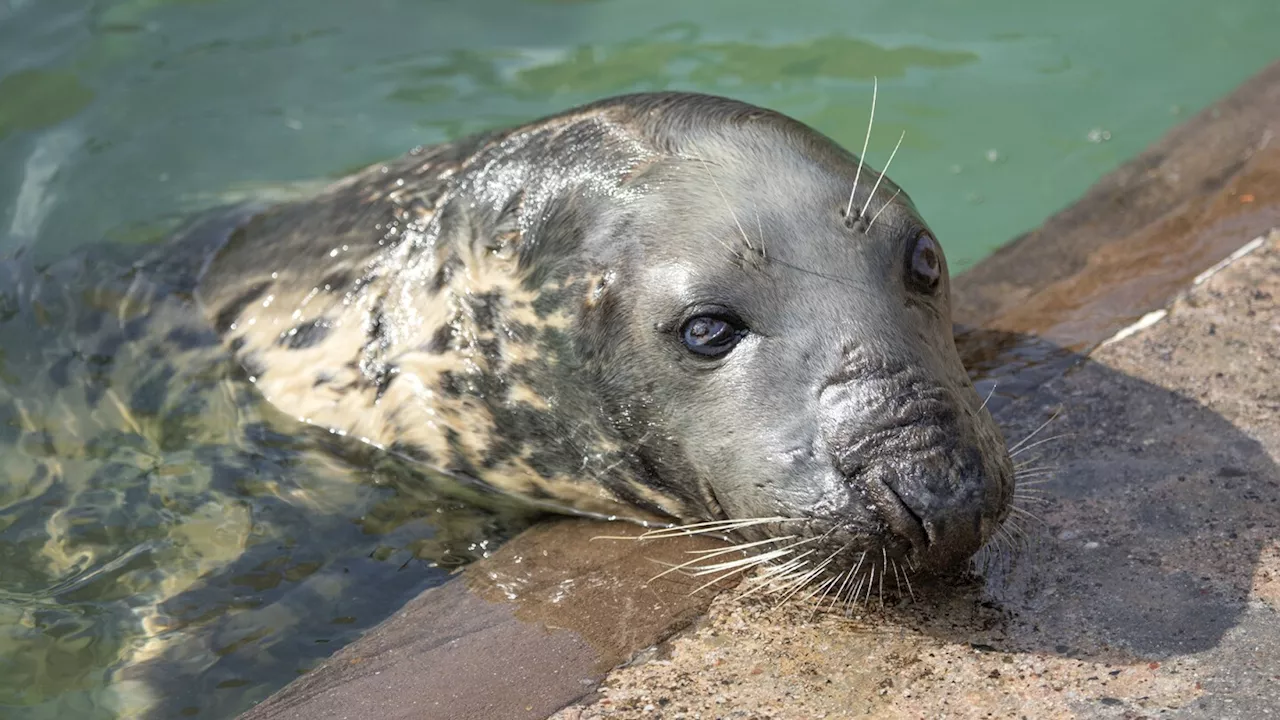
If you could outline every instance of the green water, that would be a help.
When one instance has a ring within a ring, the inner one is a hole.
[[[26,247],[28,258],[60,259],[105,241],[155,241],[180,216],[285,183],[334,174],[428,143],[527,119],[608,94],[649,89],[693,89],[737,96],[793,114],[854,149],[861,147],[875,75],[881,87],[868,161],[881,167],[900,132],[907,134],[891,170],[938,232],[955,267],[962,268],[1070,201],[1108,170],[1272,60],[1280,33],[1280,2],[1133,0],[1063,3],[669,0],[572,2],[547,0],[270,0],[0,0],[0,258]],[[131,331],[117,310],[130,285],[96,264],[63,266],[35,289],[36,273],[0,264],[0,718],[106,718],[131,707],[153,706],[157,717],[230,717],[382,618],[410,595],[446,578],[446,567],[483,554],[516,521],[508,514],[470,509],[366,459],[335,460],[255,400],[221,358],[194,351],[175,357]],[[167,312],[164,298],[131,308]]]

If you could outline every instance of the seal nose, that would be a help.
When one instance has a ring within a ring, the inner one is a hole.
[[[917,565],[941,571],[961,565],[981,547],[988,529],[993,478],[988,471],[978,435],[967,424],[948,394],[935,386],[917,385],[909,395],[899,392],[868,393],[866,383],[850,383],[829,393],[834,420],[828,425],[828,447],[837,470],[867,502],[867,510],[890,530],[902,551],[910,548]]]
[[[909,348],[865,341],[843,348],[817,393],[822,416],[822,442],[838,472],[847,480],[853,497],[861,499],[870,507],[850,508],[875,523],[891,543],[905,552],[908,543],[919,567],[944,572],[960,567],[981,547],[1000,514],[1011,472],[1002,441],[967,405],[967,396],[930,353],[916,352]]]
[[[922,527],[926,543],[919,556],[924,564],[936,568],[953,567],[963,562],[979,550],[986,536],[987,514],[984,500],[988,481],[980,452],[973,446],[961,445],[944,454],[948,466],[943,470],[934,462],[918,462],[887,475],[886,483]]]

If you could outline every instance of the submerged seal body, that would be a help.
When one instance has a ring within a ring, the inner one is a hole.
[[[968,379],[952,341],[947,270],[941,249],[904,192],[827,138],[784,115],[735,101],[696,94],[660,93],[615,97],[519,127],[423,149],[351,176],[314,196],[266,209],[240,226],[207,265],[195,292],[207,316],[263,395],[281,411],[372,444],[441,472],[568,509],[628,517],[646,515],[682,522],[775,517],[740,531],[743,537],[801,536],[835,569],[869,553],[927,568],[951,568],[975,553],[1006,516],[1013,488],[1012,466],[1000,433]]]

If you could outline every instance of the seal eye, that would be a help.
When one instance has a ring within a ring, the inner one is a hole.
[[[912,284],[926,291],[933,291],[938,285],[942,272],[941,250],[936,240],[928,233],[921,233],[917,238],[911,251],[909,267],[909,274]]]
[[[707,315],[690,318],[682,327],[680,332],[682,342],[693,353],[708,357],[719,357],[732,350],[746,332],[725,318]]]

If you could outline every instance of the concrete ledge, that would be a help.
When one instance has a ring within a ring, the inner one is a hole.
[[[392,617],[241,717],[249,720],[372,718],[379,720],[495,720],[501,718],[541,718],[590,693],[609,670],[630,659],[636,651],[655,644],[699,618],[722,586],[698,589],[702,583],[674,573],[649,582],[666,564],[685,561],[685,551],[718,547],[717,541],[704,538],[634,542],[600,536],[638,536],[643,530],[631,525],[565,520],[533,527],[505,545],[492,556],[465,568],[454,581],[422,593]]]

